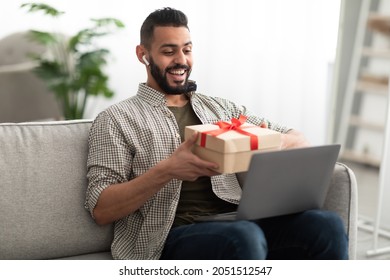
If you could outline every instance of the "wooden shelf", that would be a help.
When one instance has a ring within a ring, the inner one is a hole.
[[[390,49],[377,49],[366,47],[364,48],[362,48],[362,55],[368,57],[383,59],[390,59]]]
[[[366,93],[370,93],[377,94],[385,96],[388,95],[388,85],[372,82],[359,80],[356,84],[356,90],[359,91]]]
[[[381,159],[368,154],[359,153],[354,151],[349,150],[345,150],[340,156],[340,159],[346,160],[358,163],[370,165],[376,167],[380,167],[381,161]]]
[[[345,150],[340,156],[341,159],[359,163],[366,164],[377,167],[380,167],[381,161],[381,159],[370,155],[356,152],[349,150]]]
[[[362,81],[370,82],[382,85],[386,85],[386,87],[389,83],[389,78],[387,74],[385,75],[378,74],[372,73],[367,70],[360,74],[360,78],[358,78]]]
[[[383,132],[384,130],[384,126],[385,125],[372,122],[365,120],[358,116],[354,115],[352,115],[349,121],[350,125],[357,127],[363,128],[376,131]]]
[[[368,27],[372,30],[380,33],[386,36],[390,36],[390,16],[376,13],[371,13],[368,18],[367,23]]]

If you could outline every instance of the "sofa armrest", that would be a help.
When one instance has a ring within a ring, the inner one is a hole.
[[[338,213],[344,221],[346,231],[349,239],[349,259],[356,259],[357,230],[357,185],[356,178],[352,170],[344,164],[340,163],[336,163],[333,176],[323,208]]]
[[[88,120],[73,120],[69,121],[37,122],[0,124],[0,188],[1,192],[0,201],[0,259],[22,259],[26,260],[39,259],[55,259],[76,256],[80,258],[84,255],[94,256],[102,252],[109,252],[113,238],[113,225],[99,226],[94,222],[89,213],[84,207],[85,195],[87,184],[86,169],[89,131],[92,121]]]

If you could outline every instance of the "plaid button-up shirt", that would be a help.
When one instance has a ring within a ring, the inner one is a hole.
[[[131,180],[142,174],[162,160],[170,156],[181,143],[178,126],[174,116],[167,107],[164,95],[144,84],[140,84],[137,95],[110,107],[98,115],[92,124],[89,140],[88,171],[87,175],[89,181],[85,205],[93,217],[93,210],[102,191],[110,185],[120,183]],[[167,236],[173,222],[180,195],[181,181],[174,179],[153,196],[140,208],[126,217],[115,222],[115,232],[112,247],[112,254],[114,259],[159,259]],[[228,121],[232,118],[238,118],[240,114],[248,117],[248,122],[258,126],[263,121],[267,121],[270,128],[285,133],[287,128],[253,115],[246,108],[221,98],[214,98],[193,92],[188,94],[192,107],[202,123],[214,123],[221,120]],[[241,195],[241,190],[235,174],[225,174],[211,177],[213,190],[217,196],[229,202],[237,204]]]

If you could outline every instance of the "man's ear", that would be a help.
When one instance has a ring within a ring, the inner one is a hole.
[[[147,58],[147,51],[144,46],[140,45],[139,44],[136,48],[136,54],[139,61],[147,66],[149,65],[149,62]]]

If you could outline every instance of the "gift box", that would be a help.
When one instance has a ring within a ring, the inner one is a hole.
[[[251,156],[256,153],[275,150],[279,150],[281,145],[281,133],[265,128],[246,123],[246,117],[241,115],[239,119],[234,118],[229,122],[219,122],[215,124],[204,124],[200,125],[186,126],[185,131],[185,139],[189,138],[198,131],[199,135],[193,150],[194,154],[205,160],[217,163],[219,166],[218,172],[223,173],[234,173],[247,171],[249,167]]]

